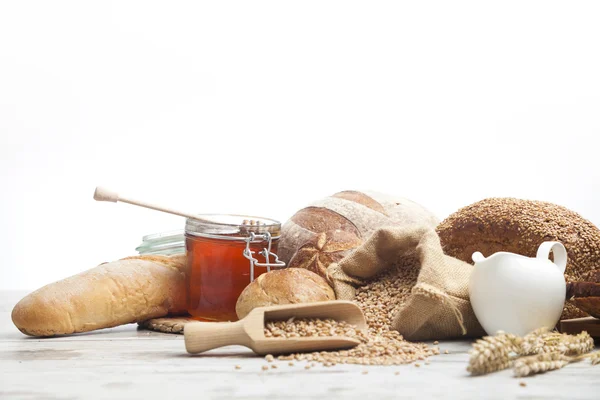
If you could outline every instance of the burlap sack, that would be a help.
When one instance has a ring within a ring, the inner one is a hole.
[[[376,231],[368,240],[338,263],[330,265],[327,272],[334,286],[337,299],[350,300],[354,298],[356,288],[365,284],[372,278],[396,264],[406,268],[419,268],[418,279],[406,299],[398,299],[399,303],[404,302],[392,321],[392,328],[398,330],[407,340],[428,340],[454,338],[462,336],[482,336],[484,332],[476,318],[469,301],[468,288],[469,277],[473,266],[443,253],[438,236],[433,229],[416,225],[408,226],[383,228]]]

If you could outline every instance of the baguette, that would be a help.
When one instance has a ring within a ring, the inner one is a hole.
[[[174,256],[135,256],[104,264],[57,282],[45,286],[26,296],[12,310],[12,321],[19,330],[25,334],[33,336],[50,336],[83,332],[137,322],[152,318],[162,317],[168,314],[181,314],[185,312],[186,293],[185,288],[185,254]]]

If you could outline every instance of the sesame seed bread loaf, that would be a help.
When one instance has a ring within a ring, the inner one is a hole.
[[[290,266],[308,269],[328,279],[326,271],[328,266],[341,260],[370,237],[377,228],[389,226],[406,226],[417,223],[429,225],[433,230],[439,221],[433,214],[418,204],[407,199],[390,196],[376,192],[343,191],[313,203],[295,214],[283,225],[278,250],[279,257]]]
[[[49,336],[84,332],[126,324],[164,316],[168,314],[179,314],[185,312],[185,269],[186,259],[184,255],[175,256],[138,256],[103,264],[79,274],[45,286],[23,298],[14,308],[12,312],[13,324],[23,333],[33,336]]]
[[[437,228],[438,233],[445,253],[464,261],[471,262],[471,255],[478,250],[486,257],[496,252],[505,251],[534,257],[540,244],[545,241],[558,241],[564,244],[568,254],[568,262],[565,275],[567,281],[579,281],[583,274],[598,267],[600,263],[600,230],[593,224],[576,213],[564,207],[547,202],[506,198],[489,198],[463,208],[446,218]],[[573,318],[587,316],[568,302],[561,318]]]
[[[287,268],[285,269],[277,270],[262,274],[245,288],[238,298],[236,306],[236,313],[239,319],[243,318],[253,309],[257,307],[285,304],[304,303],[322,301],[335,300],[335,295],[333,290],[323,278],[316,274],[305,269],[297,268]]]

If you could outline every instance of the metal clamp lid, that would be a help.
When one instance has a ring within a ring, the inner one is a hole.
[[[271,234],[268,232],[261,234],[256,234],[253,232],[249,232],[249,236],[245,238],[246,246],[243,252],[244,257],[250,261],[250,281],[254,282],[254,270],[255,266],[267,268],[267,272],[271,272],[271,267],[282,268],[286,266],[285,262],[279,260],[277,254],[271,252],[272,238]],[[263,241],[267,241],[267,247],[258,253],[266,258],[266,263],[260,263],[257,259],[252,256],[254,252],[250,250],[250,243],[258,239],[262,239]],[[269,258],[271,256],[275,258],[272,264],[269,259]]]

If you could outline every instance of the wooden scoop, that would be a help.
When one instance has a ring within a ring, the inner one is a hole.
[[[335,336],[329,337],[265,338],[264,331],[266,322],[287,320],[293,317],[298,318],[308,318],[331,319],[338,321],[344,321],[355,326],[361,330],[367,329],[366,320],[360,308],[352,302],[340,300],[300,304],[292,304],[255,308],[244,318],[236,322],[195,322],[187,323],[184,327],[184,334],[186,349],[190,354],[199,353],[216,348],[229,345],[241,345],[249,348],[259,355],[318,351],[350,348],[360,344],[358,340],[346,337]]]

